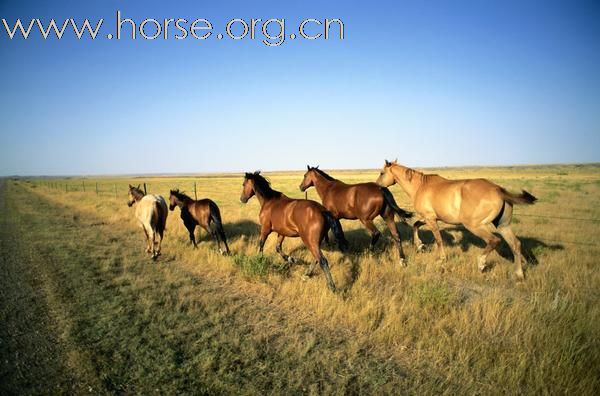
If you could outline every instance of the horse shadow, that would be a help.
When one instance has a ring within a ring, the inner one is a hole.
[[[231,223],[223,223],[223,227],[226,237],[230,240],[236,240],[240,238],[245,237],[249,238],[258,236],[260,231],[260,226],[256,223],[252,221],[248,220],[241,220]]]
[[[370,252],[376,255],[381,253],[390,246],[395,246],[390,232],[387,226],[376,226],[381,233],[381,236],[377,242],[373,251],[371,251],[371,234],[366,228],[362,227],[349,230],[344,230],[344,234],[349,244],[349,253],[360,254]],[[397,222],[397,228],[402,242],[412,241],[412,229],[408,224],[401,222]]]
[[[484,249],[486,244],[482,239],[476,236],[469,231],[462,225],[458,225],[440,230],[443,242],[445,246],[459,246],[461,251],[465,252],[472,246]],[[539,261],[537,255],[541,251],[546,249],[551,251],[564,250],[564,246],[559,244],[549,244],[536,238],[517,236],[521,243],[521,252],[526,262],[532,265],[538,265]],[[497,253],[503,258],[509,261],[514,261],[514,256],[507,242],[498,233],[494,233],[502,239],[496,249]],[[419,235],[422,241],[426,246],[431,247],[435,245],[435,239],[431,230],[420,228]],[[462,234],[462,238],[456,239],[452,234],[453,231],[458,231]]]

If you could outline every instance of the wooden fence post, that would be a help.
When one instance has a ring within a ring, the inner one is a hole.
[[[198,200],[197,195],[197,190],[196,183],[194,180],[194,188],[195,200]]]
[[[82,180],[82,181],[83,192],[87,191],[85,189],[85,180]]]
[[[117,186],[115,183],[114,185],[115,199],[117,199]]]
[[[65,183],[65,192],[68,192],[68,185],[69,184]]]
[[[95,190],[97,196],[98,194],[98,184],[96,181],[95,186]]]

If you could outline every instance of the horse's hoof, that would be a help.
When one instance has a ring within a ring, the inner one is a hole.
[[[286,260],[289,264],[294,264],[296,263],[296,259],[294,257],[288,256]]]
[[[515,272],[515,276],[516,275],[518,281],[524,281],[525,279],[525,278],[524,274],[522,270],[519,270]]]
[[[421,253],[425,252],[425,245],[421,243],[421,244],[418,245],[416,249],[417,253]]]
[[[404,258],[400,258],[400,266],[403,267],[407,267],[407,260]]]
[[[309,280],[310,276],[311,275],[304,274],[301,276],[301,280],[304,281],[305,281]]]
[[[482,256],[479,256],[477,262],[478,260],[478,268],[480,272],[484,272],[486,270],[487,266],[486,262],[486,258]]]

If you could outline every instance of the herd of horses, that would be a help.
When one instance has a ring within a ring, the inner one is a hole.
[[[380,215],[389,229],[398,252],[400,265],[405,266],[406,261],[395,218],[405,221],[414,215],[400,208],[387,187],[397,183],[411,199],[414,210],[421,218],[412,224],[414,245],[419,252],[425,248],[418,234],[419,227],[426,225],[432,230],[441,262],[447,259],[437,221],[463,226],[487,244],[477,260],[479,270],[483,272],[486,268],[487,256],[500,244],[500,238],[494,234],[494,230],[505,239],[513,253],[517,278],[524,279],[523,260],[519,241],[510,227],[514,204],[533,204],[537,199],[526,191],[516,195],[485,179],[449,180],[438,175],[424,173],[386,160],[376,182],[348,184],[334,178],[318,168],[309,166],[299,187],[302,192],[314,186],[322,203],[306,199],[293,199],[272,188],[270,182],[258,171],[245,174],[240,200],[243,204],[255,195],[260,204],[259,220],[260,226],[259,250],[261,254],[266,240],[273,231],[278,235],[276,251],[286,262],[295,263],[294,258],[284,253],[282,246],[285,237],[299,237],[315,259],[304,274],[311,277],[317,262],[324,273],[328,287],[335,292],[335,284],[320,246],[331,230],[339,249],[346,252],[349,247],[339,219],[359,220],[371,234],[371,250],[375,246],[381,234],[372,222]],[[172,211],[178,206],[192,245],[197,247],[194,232],[196,226],[202,227],[212,236],[222,254],[230,254],[222,222],[221,213],[215,202],[209,199],[194,200],[176,188],[170,191],[168,208]],[[140,188],[129,185],[129,206],[135,205],[135,215],[146,235],[146,250],[154,260],[159,256],[168,213],[166,200],[160,195],[145,194]]]

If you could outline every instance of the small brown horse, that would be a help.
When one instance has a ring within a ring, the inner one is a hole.
[[[324,206],[338,219],[360,220],[363,225],[371,232],[371,249],[373,249],[381,234],[372,222],[377,216],[381,216],[385,221],[391,233],[398,250],[401,265],[405,265],[405,258],[400,238],[394,218],[395,214],[404,219],[409,218],[413,215],[399,208],[389,190],[372,182],[355,184],[348,184],[335,179],[316,167],[307,166],[307,171],[300,186],[300,190],[304,191],[310,187],[314,186]]]
[[[170,190],[169,204],[169,208],[172,212],[177,205],[181,212],[180,216],[189,233],[190,241],[195,249],[197,246],[194,233],[197,224],[204,229],[211,235],[216,242],[220,253],[225,255],[230,253],[225,234],[223,229],[220,211],[215,202],[209,199],[193,200],[193,199],[177,189]],[[225,251],[221,250],[221,241],[224,243]]]
[[[294,262],[293,258],[283,253],[282,246],[285,237],[300,237],[312,254],[316,261],[311,265],[305,275],[310,276],[314,272],[315,263],[319,263],[326,277],[327,285],[334,292],[335,286],[330,272],[328,263],[320,248],[320,244],[329,229],[332,229],[337,242],[340,246],[345,243],[340,224],[327,209],[315,201],[300,199],[292,199],[280,192],[272,189],[269,182],[258,172],[245,174],[242,193],[240,199],[242,203],[246,203],[255,194],[261,205],[259,220],[261,226],[259,252],[262,253],[265,242],[271,232],[277,232],[278,238],[276,250],[287,262]]]
[[[520,242],[510,227],[514,204],[532,204],[537,200],[534,196],[523,190],[521,194],[514,194],[485,179],[448,180],[438,175],[428,175],[387,160],[377,180],[378,184],[385,187],[398,183],[411,199],[415,210],[425,220],[416,222],[413,227],[414,241],[419,251],[424,247],[418,235],[418,227],[427,224],[433,232],[440,255],[441,260],[445,260],[446,256],[437,222],[439,220],[452,224],[462,224],[471,232],[485,241],[487,245],[478,260],[478,268],[483,272],[486,268],[487,255],[499,245],[500,239],[491,232],[492,224],[506,241],[512,250],[517,268],[516,274],[519,279],[524,279]]]
[[[162,196],[149,194],[145,195],[138,184],[137,188],[129,184],[128,199],[128,207],[135,205],[135,215],[145,233],[147,247],[146,251],[151,254],[152,259],[156,259],[161,253],[161,245],[166,224],[168,214],[166,202]],[[158,234],[158,241],[155,240]]]

